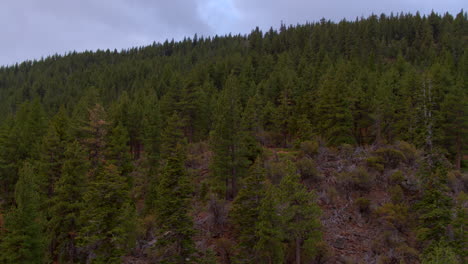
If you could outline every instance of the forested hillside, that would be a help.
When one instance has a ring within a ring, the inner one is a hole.
[[[261,31],[257,28],[249,34],[190,38],[119,51],[74,52],[0,68],[0,263],[374,263],[467,263],[467,172],[468,15],[462,11],[458,14],[389,14],[335,23],[324,19],[318,22]]]

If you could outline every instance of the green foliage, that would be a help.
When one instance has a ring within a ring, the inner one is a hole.
[[[252,251],[258,238],[256,235],[256,224],[259,220],[261,202],[265,195],[265,175],[266,173],[261,164],[261,160],[257,160],[250,169],[248,174],[244,180],[243,179],[242,187],[232,205],[232,208],[229,215],[238,235],[240,250],[242,253],[244,259],[251,259],[254,254]]]
[[[359,198],[355,200],[355,204],[358,208],[361,213],[368,213],[370,210],[370,200],[366,198],[362,197]]]
[[[442,241],[432,246],[425,251],[422,257],[422,263],[425,264],[456,264],[461,263],[457,257],[453,249],[445,242]]]
[[[308,140],[309,141],[305,141],[301,142],[300,146],[300,150],[306,155],[310,157],[311,157],[315,156],[318,152],[319,146],[319,142],[316,140],[312,141]]]
[[[444,171],[438,168],[435,172],[425,176],[427,177],[423,195],[420,201],[418,202],[417,207],[419,218],[418,238],[422,241],[428,242],[437,241],[446,237],[447,231],[446,233],[447,227],[451,220],[451,211],[453,204],[452,199],[446,194],[447,188],[443,181],[446,176]]]
[[[402,162],[406,161],[406,157],[405,156],[401,151],[391,148],[381,148],[377,150],[376,150],[374,154],[382,159],[386,168],[395,168]]]
[[[38,160],[41,139],[44,135],[47,128],[46,117],[42,106],[38,99],[32,102],[25,102],[21,104],[14,118],[5,123],[2,128],[0,134],[0,149],[2,149],[0,156],[0,179],[3,190],[0,194],[8,205],[13,204],[13,193],[15,184],[19,177],[19,169],[24,161],[29,159]]]
[[[383,172],[384,170],[384,162],[382,158],[381,157],[371,156],[366,159],[366,163],[369,168],[372,168],[379,172]]]
[[[194,252],[194,246],[192,238],[194,233],[192,218],[188,215],[190,207],[191,188],[184,165],[184,152],[179,144],[167,159],[157,190],[158,198],[155,204],[156,220],[159,238],[155,249],[154,250],[157,257],[161,263],[185,263],[186,259],[190,259],[188,263],[193,262],[192,255]]]
[[[396,144],[397,149],[401,151],[404,155],[406,159],[406,161],[411,162],[415,162],[420,154],[419,152],[414,145],[404,141],[398,141]]]
[[[112,263],[119,262],[122,254],[126,252],[131,240],[134,227],[134,208],[130,200],[128,179],[122,173],[124,168],[117,167],[119,161],[114,160],[106,161],[106,154],[111,158],[123,154],[118,151],[125,149],[125,133],[117,133],[114,128],[112,136],[108,140],[108,123],[105,119],[105,112],[101,105],[95,105],[93,109],[89,111],[89,123],[82,128],[86,137],[82,141],[88,156],[90,167],[87,174],[87,183],[86,190],[83,194],[83,200],[84,206],[80,214],[81,227],[78,233],[78,244],[85,249],[86,257],[97,263]]]
[[[452,223],[454,236],[451,244],[454,250],[462,259],[467,257],[466,246],[468,242],[468,236],[466,228],[466,221],[468,213],[468,210],[465,205],[468,199],[467,194],[462,192],[457,196],[454,215],[452,219]]]
[[[320,240],[320,226],[319,217],[321,210],[315,202],[315,194],[307,190],[305,186],[300,183],[300,177],[296,170],[296,168],[292,162],[286,162],[286,175],[281,181],[279,187],[279,213],[285,233],[286,238],[290,241],[294,241],[296,252],[296,260],[301,259],[303,244],[306,241],[315,241]]]
[[[147,152],[148,160],[150,167],[154,169],[157,165],[159,160],[160,152],[161,141],[162,121],[160,110],[159,102],[157,97],[154,93],[145,98],[145,108],[143,112],[143,130],[145,151]]]
[[[376,209],[375,212],[377,216],[384,220],[386,224],[395,229],[401,231],[408,227],[409,221],[408,223],[409,217],[408,206],[401,204],[386,203],[382,206]]]
[[[395,185],[395,186],[390,187],[389,191],[391,198],[392,203],[397,204],[402,203],[404,199],[404,195],[403,190],[399,185]]]
[[[5,217],[5,229],[2,233],[0,243],[0,247],[2,254],[0,254],[0,262],[8,264],[24,263],[31,264],[38,263],[43,263],[45,245],[43,229],[44,220],[39,210],[39,190],[37,182],[37,177],[31,164],[26,162],[21,168],[19,172],[19,178],[15,190],[15,197],[16,207],[11,210]]]
[[[407,236],[408,243],[394,243],[387,251],[390,261],[416,262],[414,248],[429,248],[444,240],[448,242],[435,251],[434,256],[449,256],[451,249],[460,259],[464,252],[466,208],[459,201],[454,208],[451,200],[468,182],[463,175],[433,171],[436,166],[450,167],[449,160],[457,171],[464,171],[467,129],[466,94],[468,84],[467,13],[463,10],[457,14],[398,14],[375,16],[337,23],[326,20],[261,32],[258,28],[249,34],[191,38],[118,51],[73,52],[0,68],[0,210],[7,213],[1,244],[9,262],[120,262],[133,242],[133,231],[138,229],[142,240],[138,247],[157,239],[151,254],[166,262],[183,261],[182,255],[193,256],[191,205],[197,213],[203,230],[203,202],[211,192],[223,199],[211,203],[210,211],[219,209],[216,230],[208,233],[224,237],[216,240],[226,251],[220,255],[225,258],[239,250],[235,242],[246,244],[243,257],[247,262],[280,263],[291,260],[292,248],[299,249],[296,257],[304,262],[322,262],[327,250],[311,222],[317,223],[313,195],[307,191],[290,163],[294,160],[303,179],[320,180],[314,162],[355,162],[363,157],[368,171],[362,167],[340,174],[340,185],[365,192],[370,190],[376,174],[388,175],[387,170],[401,169],[390,176],[392,203],[377,209],[382,222],[391,229],[389,237]],[[268,177],[273,185],[261,200],[249,200],[265,190],[251,178],[248,169],[262,152]],[[209,144],[202,157],[185,162],[184,154],[174,161],[174,152],[187,144]],[[15,187],[38,198],[22,208],[15,199]],[[226,210],[234,199],[232,220],[239,228],[226,235]],[[34,184],[24,184],[24,163],[33,164]],[[328,203],[342,201],[333,186],[327,186]],[[33,260],[15,260],[10,245],[19,244],[18,256],[38,256]],[[420,245],[411,245],[413,221],[416,217]],[[200,200],[191,201],[191,188],[200,182]],[[428,162],[429,170],[416,179],[411,175]],[[368,145],[381,147],[367,158]],[[140,213],[142,226],[135,228],[135,213]],[[337,148],[339,153],[322,148],[322,142]],[[200,254],[213,261],[212,254],[202,248]],[[47,247],[34,238],[38,234],[48,242]],[[168,197],[177,191],[190,198]],[[416,204],[410,211],[404,200]],[[179,250],[172,248],[181,244],[188,245]],[[181,188],[172,191],[171,183]],[[330,175],[325,165],[324,175]]]
[[[129,174],[133,169],[132,160],[130,152],[129,143],[129,137],[127,132],[121,124],[120,122],[117,126],[111,129],[107,139],[107,143],[105,157],[106,155],[106,161],[115,165],[121,170],[122,176],[127,177],[130,187],[131,185]]]
[[[258,239],[254,247],[256,255],[259,261],[266,263],[284,263],[284,247],[282,241],[283,233],[280,231],[283,230],[277,227],[281,225],[281,219],[277,212],[278,201],[276,199],[273,186],[268,185],[265,197],[261,203],[258,222],[256,224],[256,235]]]
[[[46,194],[46,198],[51,198],[54,192],[54,186],[60,177],[62,167],[64,160],[64,154],[66,145],[70,139],[69,132],[69,120],[64,108],[61,108],[59,111],[50,122],[46,134],[43,138],[40,148],[39,167],[39,172],[41,180],[40,185],[42,193]]]
[[[352,188],[366,192],[369,191],[375,179],[374,179],[373,175],[368,172],[365,167],[358,167],[352,171],[348,172],[344,172],[340,174],[340,177],[342,182],[345,186],[345,187],[349,186]]]
[[[237,192],[238,181],[244,176],[249,163],[246,153],[246,149],[244,143],[244,133],[239,130],[241,123],[241,113],[238,88],[239,84],[237,79],[232,75],[226,80],[225,88],[219,100],[215,118],[214,129],[211,133],[210,141],[213,154],[213,160],[211,165],[212,171],[212,187],[214,192],[228,200],[232,200]]]
[[[81,227],[81,222],[80,215],[85,206],[83,199],[85,188],[86,177],[89,166],[86,155],[82,147],[75,141],[67,146],[64,154],[65,160],[61,169],[61,176],[56,184],[55,195],[51,200],[51,205],[50,212],[51,218],[47,224],[47,230],[49,237],[49,242],[50,252],[52,259],[57,259],[62,262],[75,262],[79,259],[78,248],[76,238]]]
[[[314,160],[310,158],[304,157],[296,162],[296,165],[298,169],[302,179],[307,180],[311,180],[316,181],[321,179],[322,178],[316,168],[317,166]]]
[[[405,178],[402,171],[398,170],[397,170],[390,175],[389,179],[390,183],[394,185],[398,185],[402,184],[402,183],[405,179]]]
[[[353,136],[353,117],[351,109],[352,97],[348,89],[349,79],[351,75],[350,65],[345,63],[340,63],[337,67],[337,69],[331,68],[329,69],[327,74],[323,77],[323,81],[318,92],[319,98],[316,108],[318,127],[320,134],[326,137],[327,141],[332,145],[339,145],[344,143],[353,144],[357,141]]]
[[[78,237],[80,246],[85,248],[88,252],[93,254],[88,256],[94,263],[119,263],[122,255],[127,251],[127,247],[131,242],[131,232],[133,232],[133,208],[129,200],[128,185],[118,168],[112,164],[107,164],[91,179],[83,196],[84,207],[80,216],[82,225]]]

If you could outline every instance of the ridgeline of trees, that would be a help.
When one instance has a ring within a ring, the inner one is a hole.
[[[455,15],[430,13],[427,17],[416,14],[383,15],[336,23],[327,20],[262,32],[257,28],[247,35],[190,38],[121,51],[76,52],[0,68],[0,263],[121,263],[133,258],[155,263],[323,263],[332,254],[324,237],[328,225],[321,223],[322,210],[317,197],[319,182],[331,184],[318,161],[324,156],[329,163],[348,150],[372,150],[372,155],[354,171],[338,174],[347,188],[337,190],[350,198],[354,189],[365,194],[384,177],[390,177],[392,201],[373,211],[391,232],[406,238],[406,252],[396,254],[391,244],[374,251],[374,258],[384,263],[399,261],[430,263],[462,263],[466,258],[466,193],[468,181],[463,174],[466,169],[468,118],[468,23],[467,12]],[[417,189],[405,188],[406,172],[411,170],[417,174]],[[358,205],[362,214],[369,211],[369,200],[361,196]],[[450,187],[453,177],[460,179],[461,185],[455,189]]]

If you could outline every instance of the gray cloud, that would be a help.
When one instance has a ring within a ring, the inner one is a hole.
[[[62,54],[74,50],[119,49],[147,45],[155,41],[161,42],[167,39],[181,40],[184,36],[224,34],[233,33],[247,33],[256,26],[266,30],[271,26],[277,28],[282,20],[286,24],[294,24],[318,20],[323,17],[335,20],[343,18],[352,19],[358,16],[366,16],[372,13],[407,12],[419,11],[425,15],[433,9],[438,12],[458,13],[464,6],[461,0],[400,0],[388,1],[356,0],[352,1],[340,0],[291,0],[285,1],[261,0],[92,0],[4,0],[0,2],[0,34],[3,38],[0,42],[0,65],[11,64],[28,59],[35,59],[56,53]]]

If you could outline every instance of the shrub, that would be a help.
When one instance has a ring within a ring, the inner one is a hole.
[[[451,189],[453,192],[457,193],[463,190],[464,188],[464,184],[462,181],[462,176],[460,172],[458,171],[451,171],[447,173],[447,181],[448,185]]]
[[[339,148],[340,154],[344,157],[349,157],[353,154],[354,150],[354,147],[352,145],[344,143]]]
[[[407,244],[405,243],[403,243],[395,249],[395,253],[400,256],[400,263],[416,263],[416,262],[419,258],[419,253],[416,249],[411,247]]]
[[[335,187],[331,186],[326,189],[326,195],[330,203],[335,203],[337,201],[338,197],[338,193]]]
[[[387,203],[380,207],[375,210],[376,215],[383,220],[390,226],[400,231],[402,231],[407,226],[408,222],[408,208],[406,205],[400,204]]]
[[[362,190],[366,191],[370,190],[371,187],[374,180],[374,179],[368,172],[364,167],[358,167],[357,169],[353,171],[351,175],[352,177],[352,182],[355,187]]]
[[[346,186],[350,186],[353,188],[364,191],[369,191],[371,187],[374,180],[374,177],[370,174],[368,172],[364,167],[359,167],[354,170],[350,172],[344,172],[340,174],[341,182],[343,184]]]
[[[391,148],[382,148],[375,151],[375,155],[382,158],[384,162],[385,167],[390,168],[396,168],[399,164],[401,162],[406,161],[406,157],[405,156],[401,151]]]
[[[323,263],[328,259],[330,259],[333,255],[333,251],[330,246],[325,241],[321,240],[320,241],[310,244],[312,245],[307,245],[307,240],[305,244],[306,262],[308,259],[309,262],[318,263]]]
[[[319,145],[318,141],[312,141],[308,140],[310,141],[305,141],[300,144],[300,150],[306,155],[310,157],[311,157],[317,154],[318,153]]]
[[[287,149],[283,150],[280,150],[276,152],[276,153],[278,160],[283,161],[284,161],[291,160],[289,161],[295,160],[298,154],[298,151],[291,151]]]
[[[296,165],[299,171],[301,176],[303,180],[309,179],[315,181],[317,181],[321,179],[318,172],[316,168],[316,164],[314,160],[310,158],[305,157],[296,162]]]
[[[396,204],[402,203],[403,202],[404,194],[402,189],[399,185],[395,185],[390,188],[390,193],[392,202]]]
[[[447,243],[443,241],[439,241],[438,243],[431,246],[427,249],[425,251],[423,255],[422,263],[425,264],[455,264],[460,263],[452,247]]]
[[[374,169],[379,172],[383,172],[384,170],[384,162],[382,158],[381,157],[371,156],[366,159],[366,163],[368,167]]]
[[[205,181],[203,181],[200,188],[200,192],[199,194],[200,200],[205,201],[206,201],[209,188],[208,183]]]
[[[419,152],[415,146],[407,142],[403,141],[399,141],[396,143],[396,147],[403,153],[405,157],[408,162],[414,162],[417,158],[419,154]]]
[[[362,197],[359,198],[355,200],[355,204],[361,213],[368,213],[370,210],[370,200],[366,198]]]
[[[389,178],[390,183],[394,185],[398,185],[402,184],[405,179],[404,175],[403,174],[400,170],[398,170],[393,173],[392,174]]]
[[[267,162],[266,165],[267,174],[272,183],[277,184],[279,183],[285,174],[285,167],[283,163],[281,162]]]

